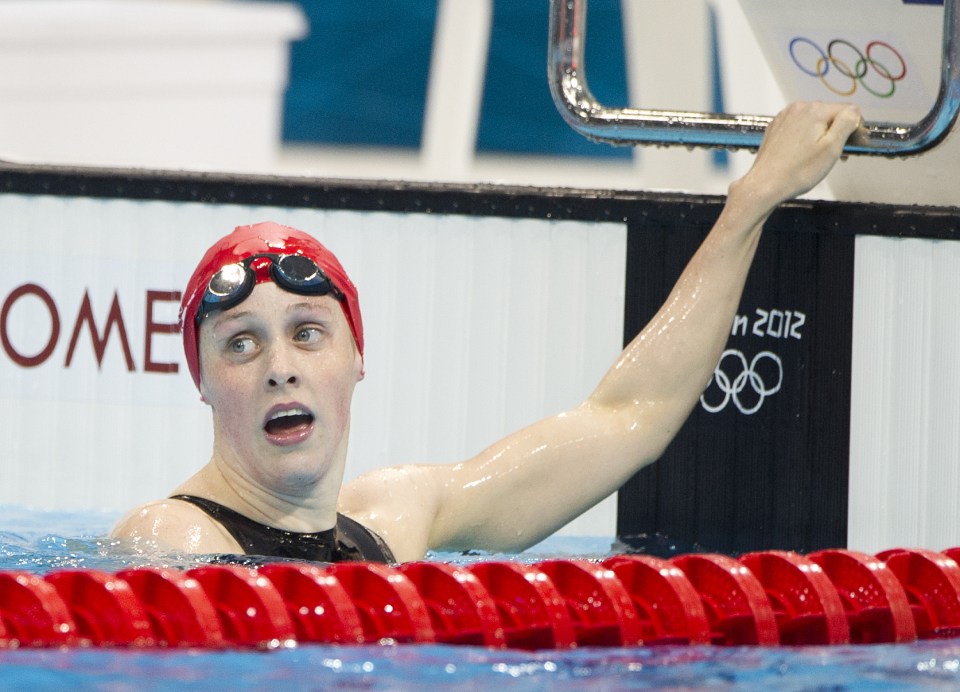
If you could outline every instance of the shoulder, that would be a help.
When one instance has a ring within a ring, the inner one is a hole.
[[[439,480],[443,474],[438,470],[449,467],[426,465],[406,465],[383,468],[367,473],[344,485],[339,496],[338,511],[357,521],[378,535],[389,547],[399,562],[421,559],[432,546],[432,535],[443,483]]]
[[[110,536],[130,543],[139,550],[166,550],[191,553],[231,553],[242,552],[241,548],[222,526],[199,508],[189,503],[172,499],[151,501],[132,510],[122,517],[111,530]]]

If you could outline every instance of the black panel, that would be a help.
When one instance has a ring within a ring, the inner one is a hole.
[[[720,369],[727,381],[722,389],[715,377],[689,419],[660,461],[637,474],[620,492],[618,530],[621,539],[642,549],[651,535],[680,547],[731,553],[774,548],[806,551],[845,544],[846,538],[854,241],[849,235],[795,232],[812,227],[807,210],[797,209],[779,213],[768,225],[761,241]],[[658,308],[713,221],[706,218],[691,222],[631,224],[629,232],[625,337],[637,333]]]

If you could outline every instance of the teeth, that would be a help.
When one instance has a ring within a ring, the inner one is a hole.
[[[276,420],[284,417],[295,416],[306,416],[310,414],[304,409],[298,408],[291,409],[277,412],[273,414],[270,418],[270,420]]]

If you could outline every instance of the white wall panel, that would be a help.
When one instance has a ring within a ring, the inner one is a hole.
[[[0,348],[0,502],[51,508],[126,508],[166,493],[206,462],[211,444],[210,419],[184,367],[175,375],[145,371],[146,291],[180,291],[205,247],[236,225],[270,219],[311,231],[335,251],[359,287],[367,340],[365,380],[357,387],[347,478],[391,463],[460,461],[521,426],[579,403],[618,354],[622,341],[626,229],[620,224],[341,211],[0,195],[0,226],[5,270],[0,274],[0,301],[11,303],[3,327],[10,349],[24,357],[37,356],[52,335],[50,311],[35,294],[12,299],[18,286],[37,284],[52,298],[61,326],[53,353],[42,364],[24,368]],[[83,328],[68,367],[66,353],[85,291],[102,334],[114,292],[118,297],[134,367],[130,373],[116,329],[108,339],[99,367],[88,327]],[[585,535],[614,535],[615,509],[612,498],[569,529]],[[179,334],[153,334],[153,362],[182,364]],[[175,323],[177,304],[170,301],[154,304],[153,322]]]
[[[849,543],[852,548],[873,551],[899,546],[942,549],[960,544],[960,324],[960,242],[861,236],[856,245],[851,428]]]

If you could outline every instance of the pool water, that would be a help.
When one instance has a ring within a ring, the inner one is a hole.
[[[215,689],[247,690],[268,688],[396,690],[411,689],[505,690],[720,689],[753,690],[903,690],[960,689],[960,639],[901,644],[816,647],[735,647],[679,646],[553,650],[535,652],[441,645],[346,646],[306,645],[270,651],[138,650],[82,648],[0,650],[0,689],[190,690]],[[91,568],[115,571],[131,566],[157,563],[103,538],[117,514],[92,512],[46,512],[0,506],[0,569],[44,573],[63,568]],[[599,557],[610,553],[610,539],[552,538],[515,558],[530,562],[551,557]],[[504,557],[440,555],[433,558],[458,561]],[[197,564],[193,559],[171,557],[163,563],[186,567]]]

